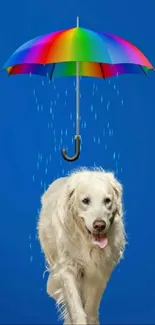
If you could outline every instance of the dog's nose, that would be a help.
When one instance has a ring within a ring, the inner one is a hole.
[[[106,228],[106,224],[105,221],[100,220],[96,220],[95,222],[94,220],[93,226],[94,230],[99,231],[97,232],[101,232]]]

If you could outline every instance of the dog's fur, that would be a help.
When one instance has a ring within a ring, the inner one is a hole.
[[[47,291],[50,296],[54,298],[59,306],[63,306],[63,316],[65,320],[65,324],[99,324],[98,317],[98,311],[101,299],[112,271],[123,255],[125,244],[125,233],[123,220],[122,201],[122,187],[111,172],[106,172],[101,168],[89,170],[84,168],[73,172],[67,177],[61,178],[52,183],[42,197],[42,207],[38,224],[39,239],[47,261],[49,266],[49,276],[47,284]],[[106,227],[105,231],[109,242],[106,247],[102,249],[97,245],[92,242],[93,223],[96,219],[106,221]],[[105,204],[105,197],[110,197],[110,202]],[[89,202],[84,203],[83,198],[89,198]]]

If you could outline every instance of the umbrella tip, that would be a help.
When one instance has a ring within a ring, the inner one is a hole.
[[[77,15],[77,27],[79,27],[79,17]]]

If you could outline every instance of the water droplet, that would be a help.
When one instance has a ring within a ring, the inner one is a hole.
[[[33,256],[30,257],[30,261],[32,264],[33,258]]]
[[[110,100],[107,105],[107,111],[109,111],[110,104]]]

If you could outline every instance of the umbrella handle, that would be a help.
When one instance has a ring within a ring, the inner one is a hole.
[[[72,162],[78,159],[78,158],[80,154],[80,147],[81,139],[80,135],[75,135],[75,155],[71,157],[68,156],[65,148],[63,148],[61,152],[62,152],[62,155],[64,159],[70,162]]]

